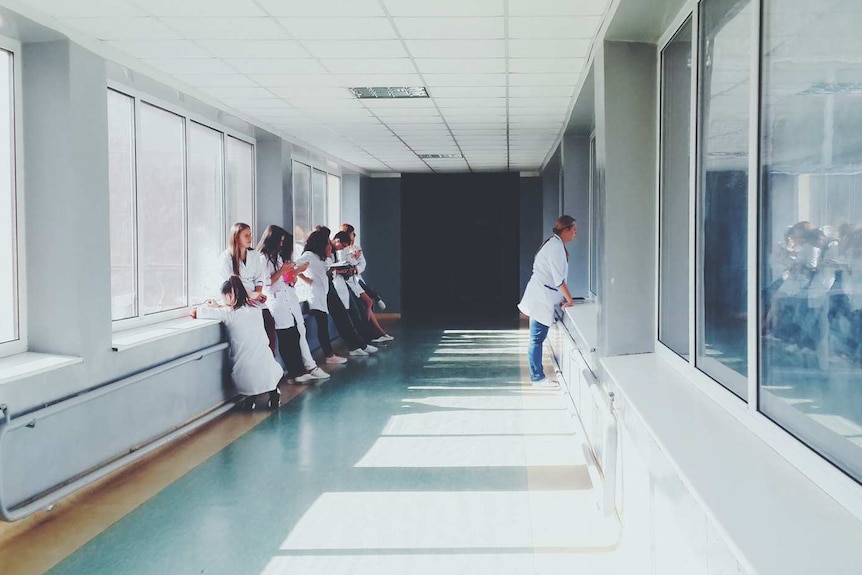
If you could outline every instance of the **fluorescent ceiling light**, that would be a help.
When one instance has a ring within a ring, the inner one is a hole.
[[[428,98],[429,96],[425,87],[352,87],[348,90],[358,99],[385,99],[408,98]]]

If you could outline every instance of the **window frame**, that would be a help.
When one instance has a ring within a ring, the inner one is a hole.
[[[23,100],[21,60],[21,43],[9,37],[0,35],[0,48],[11,54],[12,70],[12,153],[11,167],[14,173],[12,180],[13,184],[12,197],[13,265],[13,296],[15,319],[17,326],[16,339],[0,343],[0,358],[26,352],[28,348],[27,279],[26,254],[23,241],[26,237],[25,217],[24,154],[23,127]]]
[[[754,36],[749,101],[751,120],[749,135],[750,154],[749,159],[748,229],[749,235],[748,248],[749,266],[747,277],[749,322],[747,331],[749,360],[748,369],[748,398],[746,402],[695,366],[698,294],[696,285],[697,259],[698,187],[699,183],[692,181],[689,191],[690,254],[689,265],[690,297],[689,310],[692,320],[689,327],[690,359],[683,358],[659,341],[656,328],[654,341],[656,354],[680,373],[701,392],[777,452],[793,466],[858,518],[862,519],[862,485],[813,449],[759,411],[759,382],[761,363],[759,344],[760,307],[758,285],[758,276],[761,265],[759,247],[762,237],[759,220],[762,189],[761,159],[762,95],[763,18],[764,0],[751,0],[752,8],[751,32]],[[702,70],[700,64],[700,5],[711,0],[688,0],[657,43],[658,55],[691,16],[693,26],[692,137],[691,142],[692,180],[699,178],[700,160],[700,114],[701,102],[699,94]],[[656,192],[660,191],[661,135],[661,100],[658,96],[656,120],[657,167]],[[659,253],[656,249],[655,317],[658,322],[659,288]],[[661,58],[658,57],[656,72],[657,96],[662,94]],[[656,201],[656,246],[660,246],[660,206]]]
[[[135,252],[137,316],[129,318],[112,320],[112,332],[119,332],[146,326],[187,316],[189,306],[195,304],[189,301],[189,285],[188,204],[189,127],[192,122],[222,133],[222,169],[221,214],[223,223],[221,233],[222,244],[226,246],[228,226],[232,224],[226,221],[227,213],[227,173],[226,160],[227,136],[233,137],[252,146],[252,212],[254,221],[249,225],[255,225],[257,216],[257,142],[254,138],[220,123],[122,83],[109,80],[106,89],[133,98],[134,110],[134,138],[132,144],[134,159],[132,164],[134,191],[134,207],[133,220],[135,239]],[[186,305],[182,307],[144,315],[140,300],[140,278],[141,266],[138,245],[139,230],[137,205],[138,201],[138,144],[137,140],[140,123],[140,113],[142,104],[149,105],[180,117],[183,121],[183,200],[184,226],[183,230],[185,261]]]
[[[329,169],[305,157],[297,156],[291,158],[291,210],[292,226],[296,227],[296,195],[293,189],[293,179],[296,173],[294,164],[300,164],[309,170],[308,180],[309,200],[308,206],[309,218],[309,228],[305,233],[310,233],[315,225],[312,219],[313,193],[313,180],[315,171],[322,172],[325,176],[324,200],[326,205],[324,211],[326,215],[323,224],[331,228],[333,234],[339,232],[341,223],[335,223],[329,222],[330,217],[330,178],[334,177],[339,180],[338,205],[339,221],[343,215],[343,174]]]

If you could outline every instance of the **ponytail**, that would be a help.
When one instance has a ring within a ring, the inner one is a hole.
[[[231,293],[234,295],[234,303],[233,308],[238,309],[248,304],[248,294],[240,278],[236,275],[233,275],[221,285],[221,293],[224,295]]]

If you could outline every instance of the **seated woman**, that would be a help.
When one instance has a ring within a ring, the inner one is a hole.
[[[280,406],[280,393],[278,385],[283,376],[282,368],[274,358],[268,346],[268,337],[263,325],[261,308],[249,305],[249,298],[241,280],[236,276],[232,276],[220,287],[224,302],[220,304],[214,300],[209,300],[204,304],[191,310],[192,317],[203,319],[217,319],[226,324],[230,343],[230,357],[232,364],[232,378],[239,393],[249,397],[248,406],[252,410],[266,401],[271,409]],[[262,394],[268,394],[265,400]]]

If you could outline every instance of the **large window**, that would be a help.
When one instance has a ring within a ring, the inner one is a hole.
[[[589,149],[589,173],[590,217],[589,241],[590,247],[590,267],[589,271],[590,285],[590,291],[594,296],[598,296],[599,256],[600,252],[599,245],[599,228],[601,220],[599,204],[600,200],[600,185],[596,153],[596,141],[595,132],[590,136]]]
[[[292,164],[292,193],[293,205],[294,239],[297,245],[301,247],[305,242],[309,233],[312,231],[311,202],[311,168],[304,164],[294,161]]]
[[[857,33],[862,20],[857,2],[850,0],[830,2],[828,6],[800,0],[764,1],[762,91],[763,176],[760,217],[761,372],[759,401],[761,411],[857,479],[862,482],[862,101],[860,97],[862,82],[862,37]]]
[[[699,171],[697,277],[698,292],[697,321],[697,367],[742,398],[747,398],[748,355],[747,350],[748,317],[747,312],[749,162],[750,118],[750,84],[752,49],[752,7],[749,0],[708,0],[700,3],[700,167]]]
[[[327,174],[327,206],[329,227],[335,231],[339,230],[342,223],[341,218],[341,177],[331,174]]]
[[[300,250],[310,232],[318,225],[329,226],[333,233],[337,232],[341,224],[340,220],[341,200],[341,180],[339,176],[314,168],[297,161],[293,161],[292,170],[294,239]]]
[[[0,48],[0,236],[2,240],[0,244],[0,345],[21,340],[22,335],[20,327],[19,306],[18,245],[15,154],[15,102],[14,57],[12,53]],[[7,351],[20,351],[16,349]]]
[[[175,112],[114,90],[108,90],[108,105],[112,320],[124,320],[120,325],[147,317],[156,318],[202,301],[218,289],[217,256],[224,249],[227,226],[238,219],[254,223],[254,149],[252,144],[196,122]]]
[[[688,310],[689,296],[689,263],[690,249],[689,219],[691,172],[691,148],[692,24],[690,18],[664,48],[661,53],[661,144],[660,199],[659,340],[680,356],[689,357],[689,313],[680,313],[681,309]]]

